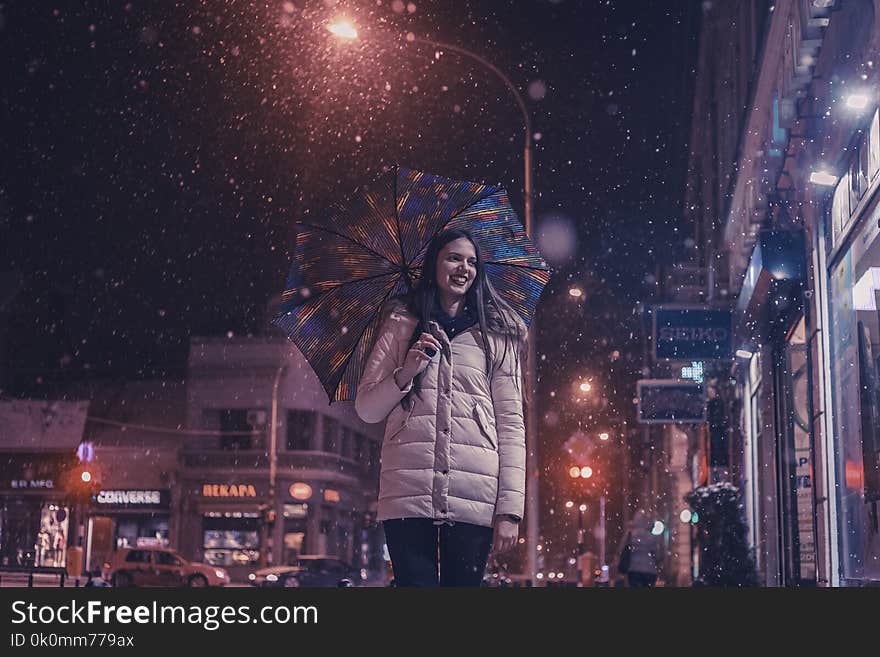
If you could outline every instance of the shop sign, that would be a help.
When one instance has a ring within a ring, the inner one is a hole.
[[[15,489],[54,489],[54,481],[51,479],[38,479],[34,480],[20,479],[13,479],[10,483],[10,488]]]
[[[19,492],[35,492],[56,490],[61,487],[61,483],[65,475],[71,471],[75,465],[75,458],[71,450],[63,452],[24,452],[7,454],[5,458],[0,459],[0,490]],[[2,419],[0,416],[0,434],[3,430]]]
[[[127,490],[101,490],[97,495],[95,499],[98,504],[104,506],[134,507],[155,506],[160,506],[165,507],[169,506],[168,490]]]
[[[736,305],[737,325],[757,321],[762,324],[767,318],[762,318],[772,299],[779,294],[783,294],[787,286],[804,282],[806,274],[804,231],[800,230],[767,230],[761,231],[754,247]]]
[[[284,518],[304,518],[308,517],[308,504],[283,504],[283,514]]]
[[[228,498],[233,497],[244,498],[242,497],[252,498],[256,498],[257,494],[254,486],[250,484],[204,484],[202,488],[202,493],[203,497]]]
[[[638,423],[649,424],[699,423],[706,421],[706,397],[704,385],[691,381],[656,379],[645,379],[637,382],[638,412]]]
[[[658,306],[653,309],[655,356],[657,360],[683,360],[724,359],[732,357],[731,311],[727,310],[711,310],[704,307]]]
[[[297,500],[304,501],[310,499],[313,493],[312,487],[306,483],[302,482],[297,482],[292,484],[291,484],[288,490],[291,497]]]

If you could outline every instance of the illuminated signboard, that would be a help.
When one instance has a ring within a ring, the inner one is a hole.
[[[292,498],[298,500],[306,500],[310,499],[313,493],[311,486],[302,482],[293,483],[289,488],[289,493]]]
[[[638,381],[637,387],[638,407],[638,422],[645,424],[686,423],[700,423],[706,421],[706,395],[704,386],[693,381],[675,380],[646,380]]]
[[[125,489],[123,490],[101,490],[95,497],[95,501],[98,505],[110,507],[110,506],[125,507],[169,507],[169,491],[165,490],[135,489]]]
[[[654,334],[655,356],[657,360],[684,360],[725,359],[732,357],[732,337],[731,314],[730,310],[716,310],[700,307],[658,306],[654,308]]]
[[[204,484],[202,487],[202,493],[203,497],[228,498],[232,497],[243,498],[253,498],[257,497],[256,488],[251,484]]]

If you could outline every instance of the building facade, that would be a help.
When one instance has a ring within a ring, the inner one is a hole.
[[[352,402],[328,404],[327,396],[310,366],[286,338],[269,336],[246,338],[192,338],[187,386],[187,428],[195,434],[185,438],[180,453],[177,504],[171,530],[185,556],[228,568],[233,579],[245,580],[248,574],[263,565],[287,563],[300,554],[326,554],[371,571],[382,570],[382,534],[374,520],[382,426],[364,424],[355,414]]]
[[[0,566],[66,568],[69,547],[81,545],[81,509],[75,498],[76,449],[82,438],[88,407],[88,403],[51,400],[15,400],[0,402]]]
[[[178,466],[178,452],[183,442],[181,431],[185,424],[186,385],[184,381],[166,380],[121,381],[78,386],[76,396],[89,399],[90,411],[83,436],[82,467],[89,469],[93,477],[91,496],[85,508],[87,515],[83,556],[85,570],[98,571],[116,549],[143,546],[175,546],[170,530]]]
[[[685,209],[699,239],[700,257],[710,273],[706,291],[710,302],[726,302],[733,312],[737,356],[729,371],[735,385],[724,393],[728,419],[733,429],[729,443],[730,479],[741,489],[761,582],[769,586],[827,586],[876,584],[880,579],[880,548],[876,508],[880,493],[880,403],[877,351],[880,346],[876,290],[880,288],[877,195],[880,166],[880,117],[878,113],[878,8],[872,0],[781,0],[771,4],[760,2],[705,3]],[[712,35],[729,31],[738,43],[756,45],[736,53],[713,45]],[[731,69],[729,59],[744,73],[744,93],[728,98],[737,83],[715,72]],[[731,12],[753,19],[731,21]],[[721,144],[735,144],[733,158]]]

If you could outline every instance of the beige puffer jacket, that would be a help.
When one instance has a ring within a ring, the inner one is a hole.
[[[503,336],[490,334],[489,339],[495,359],[491,384],[488,377],[479,325],[475,325],[450,340],[437,322],[429,322],[429,329],[443,347],[422,373],[421,396],[412,395],[412,410],[405,410],[400,403],[413,384],[401,391],[393,376],[403,365],[410,339],[418,322],[414,316],[398,305],[384,320],[358,386],[355,403],[358,416],[367,423],[377,423],[387,419],[382,450],[378,519],[425,517],[448,522],[459,521],[489,527],[497,514],[523,515],[525,491],[525,437],[519,363],[515,358],[516,345],[511,344],[504,359]]]

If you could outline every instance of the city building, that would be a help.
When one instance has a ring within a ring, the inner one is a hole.
[[[153,379],[129,381],[104,381],[76,386],[74,395],[89,400],[90,410],[79,452],[80,464],[92,474],[90,495],[85,509],[87,514],[83,557],[85,570],[98,571],[116,549],[143,546],[175,546],[170,530],[178,463],[178,453],[184,438],[183,432],[186,420],[186,384],[182,381]]]
[[[0,402],[0,566],[66,568],[69,545],[81,545],[81,537],[78,533],[81,513],[74,495],[78,487],[76,450],[82,438],[89,403],[52,400],[13,400]]]
[[[247,574],[264,565],[287,563],[300,554],[324,554],[338,557],[366,570],[379,571],[383,568],[381,531],[375,521],[382,425],[366,425],[356,416],[352,402],[328,403],[327,396],[310,366],[287,338],[270,336],[192,338],[187,381],[187,428],[193,433],[184,438],[180,453],[178,487],[171,532],[185,556],[228,568],[232,579],[246,580]]]
[[[727,302],[732,310],[736,357],[729,370],[735,384],[723,392],[726,421],[730,426],[728,478],[741,489],[761,582],[766,586],[867,585],[880,582],[880,538],[875,507],[880,495],[880,400],[877,353],[880,343],[876,292],[880,285],[880,244],[876,209],[880,162],[880,117],[878,113],[878,9],[871,0],[778,0],[704,3],[685,211],[698,237],[699,260],[709,273],[706,290],[708,303]]]

